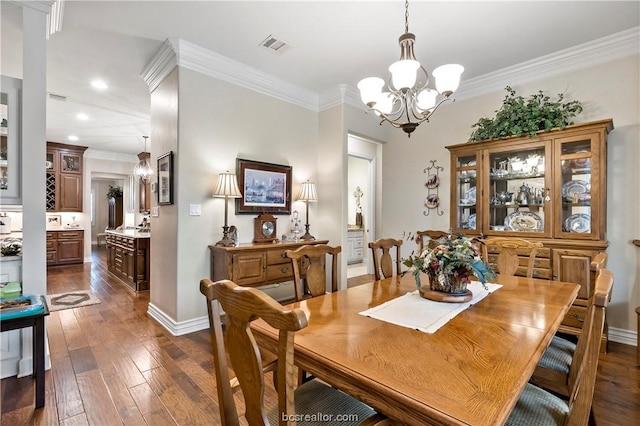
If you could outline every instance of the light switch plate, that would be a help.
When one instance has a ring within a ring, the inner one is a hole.
[[[189,212],[190,216],[200,216],[201,214],[201,205],[199,204],[190,204],[190,210]]]
[[[151,208],[151,216],[154,217],[159,217],[159,207],[156,206]]]

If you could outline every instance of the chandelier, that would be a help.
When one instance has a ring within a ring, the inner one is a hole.
[[[409,137],[422,121],[428,121],[437,108],[446,100],[454,100],[450,97],[458,87],[464,67],[457,64],[450,64],[441,66],[433,70],[436,90],[428,87],[429,81],[429,76],[426,70],[415,58],[414,51],[415,35],[409,32],[408,23],[408,0],[405,0],[405,33],[398,38],[401,52],[400,59],[389,66],[391,76],[388,82],[388,91],[383,91],[384,80],[377,77],[369,77],[360,81],[357,86],[360,91],[362,101],[381,118],[380,125],[386,121],[396,128],[401,128]],[[438,101],[438,95],[442,96]]]
[[[140,183],[145,183],[149,182],[154,174],[154,172],[151,167],[146,149],[146,145],[148,136],[143,136],[144,140],[144,151],[140,154],[144,154],[134,168],[133,173]]]

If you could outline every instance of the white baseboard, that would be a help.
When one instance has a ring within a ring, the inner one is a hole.
[[[209,328],[209,321],[207,316],[205,316],[181,322],[177,322],[170,317],[152,303],[148,303],[148,314],[170,332],[172,335],[177,336],[183,335]]]
[[[611,327],[608,327],[608,334],[609,340],[615,342],[625,344],[632,346],[637,346],[637,333],[633,331]]]

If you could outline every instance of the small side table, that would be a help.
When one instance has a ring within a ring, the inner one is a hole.
[[[33,340],[32,344],[33,354],[33,376],[35,380],[35,408],[42,408],[45,404],[45,323],[44,318],[50,314],[44,296],[39,296],[44,306],[44,310],[34,314],[15,318],[5,319],[0,319],[0,324],[2,332],[31,327],[33,328]]]

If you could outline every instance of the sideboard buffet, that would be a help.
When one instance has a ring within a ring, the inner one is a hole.
[[[447,146],[451,157],[450,225],[453,232],[489,237],[498,236],[520,238],[542,242],[544,247],[538,254],[533,274],[535,278],[551,279],[579,283],[582,289],[559,330],[576,336],[580,334],[589,297],[593,291],[596,271],[592,271],[592,262],[597,255],[607,249],[606,222],[607,135],[613,128],[612,119],[568,126],[564,129],[540,132],[534,137],[527,136],[476,142]],[[608,334],[605,327],[602,348],[606,348]],[[526,269],[526,257],[521,258],[521,270]]]
[[[260,243],[240,244],[239,246],[229,247],[210,245],[211,259],[211,279],[215,281],[226,279],[234,281],[237,285],[255,287],[293,280],[293,270],[290,259],[285,256],[285,250],[295,250],[303,245],[318,244],[327,244],[329,240],[315,240],[309,241],[268,243]],[[304,263],[301,267],[301,271],[306,270]]]
[[[145,291],[150,289],[150,233],[133,230],[107,230],[106,240],[107,252],[107,264],[108,270],[123,281],[131,291]]]

